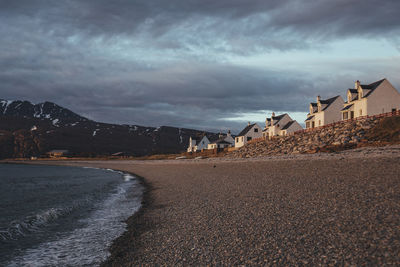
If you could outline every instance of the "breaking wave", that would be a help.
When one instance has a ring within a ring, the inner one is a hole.
[[[101,169],[120,174],[120,182],[114,184],[111,190],[100,198],[96,195],[80,196],[80,199],[75,201],[71,200],[69,205],[62,207],[53,207],[28,216],[20,220],[13,221],[6,227],[0,230],[0,244],[19,244],[28,238],[40,236],[41,240],[33,246],[27,247],[0,262],[6,266],[97,266],[109,256],[108,249],[112,242],[126,230],[126,220],[140,209],[141,205],[143,188],[136,177],[130,174],[108,169]],[[42,234],[54,231],[54,226],[64,228],[64,230],[48,238],[42,238]],[[85,216],[77,215],[85,213]]]
[[[27,216],[23,219],[19,221],[12,221],[9,226],[5,229],[0,229],[0,239],[3,241],[14,240],[18,240],[18,238],[23,237],[29,234],[34,232],[41,231],[50,223],[55,221],[61,217],[68,216],[72,212],[77,209],[86,205],[92,201],[92,199],[88,197],[83,200],[75,201],[72,205],[64,207],[56,208],[51,208],[40,212],[36,214]]]

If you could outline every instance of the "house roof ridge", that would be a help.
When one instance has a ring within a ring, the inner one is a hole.
[[[251,124],[245,127],[238,135],[239,136],[243,136],[255,125],[257,124],[255,123],[253,124]]]

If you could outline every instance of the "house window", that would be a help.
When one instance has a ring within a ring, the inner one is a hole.
[[[253,137],[247,137],[247,141],[250,141],[252,138]]]
[[[239,137],[237,137],[236,140],[236,142],[239,142]]]
[[[350,111],[350,118],[353,119],[354,117],[354,111]]]
[[[315,126],[315,122],[313,121],[312,121],[312,128],[316,127]]]
[[[254,132],[258,132],[258,128],[254,128]]]
[[[362,109],[359,110],[359,115],[362,116]]]
[[[348,119],[348,112],[344,112],[343,115],[343,119],[346,120]]]
[[[241,137],[242,143],[244,141],[244,137]]]
[[[321,126],[321,120],[319,120],[318,123],[319,126]]]

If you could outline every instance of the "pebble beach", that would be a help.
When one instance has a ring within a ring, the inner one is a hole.
[[[400,265],[400,145],[390,147],[364,148],[336,153],[320,153],[309,155],[291,155],[250,159],[223,159],[144,161],[90,161],[60,162],[56,164],[110,168],[132,173],[140,177],[146,189],[141,210],[128,219],[128,230],[114,242],[111,248],[111,255],[103,266],[174,265],[355,265]]]

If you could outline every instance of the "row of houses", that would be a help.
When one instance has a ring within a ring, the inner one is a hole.
[[[229,147],[233,147],[235,143],[234,139],[232,136],[230,131],[229,130],[227,134],[220,133],[217,138],[210,138],[205,135],[196,138],[192,137],[190,137],[189,141],[189,145],[187,149],[187,152],[194,152],[201,151],[207,149],[223,149]]]
[[[347,90],[346,94],[347,98],[345,102],[340,95],[326,99],[322,99],[319,95],[316,102],[310,103],[309,108],[309,112],[305,121],[305,125],[307,129],[319,127],[343,120],[353,119],[364,116],[373,116],[388,112],[394,112],[400,110],[400,94],[387,79],[383,79],[370,84],[362,84],[357,80],[354,87]],[[265,128],[263,129],[256,123],[252,124],[249,122],[247,126],[233,139],[230,132],[226,135],[220,135],[219,141],[210,142],[205,136],[199,141],[190,138],[190,142],[188,152],[193,152],[205,149],[232,147],[238,148],[243,146],[248,142],[254,139],[263,138],[271,138],[275,136],[282,136],[289,135],[304,128],[296,121],[292,119],[287,113],[279,115],[272,113],[272,117],[267,117],[265,123]]]
[[[347,98],[345,102],[339,95],[329,99],[323,100],[318,96],[316,103],[310,103],[309,110],[306,121],[306,128],[312,128],[327,125],[338,121],[356,118],[364,116],[372,116],[388,112],[396,111],[400,109],[400,94],[387,79],[383,79],[370,84],[362,84],[357,80],[355,83],[354,89],[348,88],[346,94]]]

